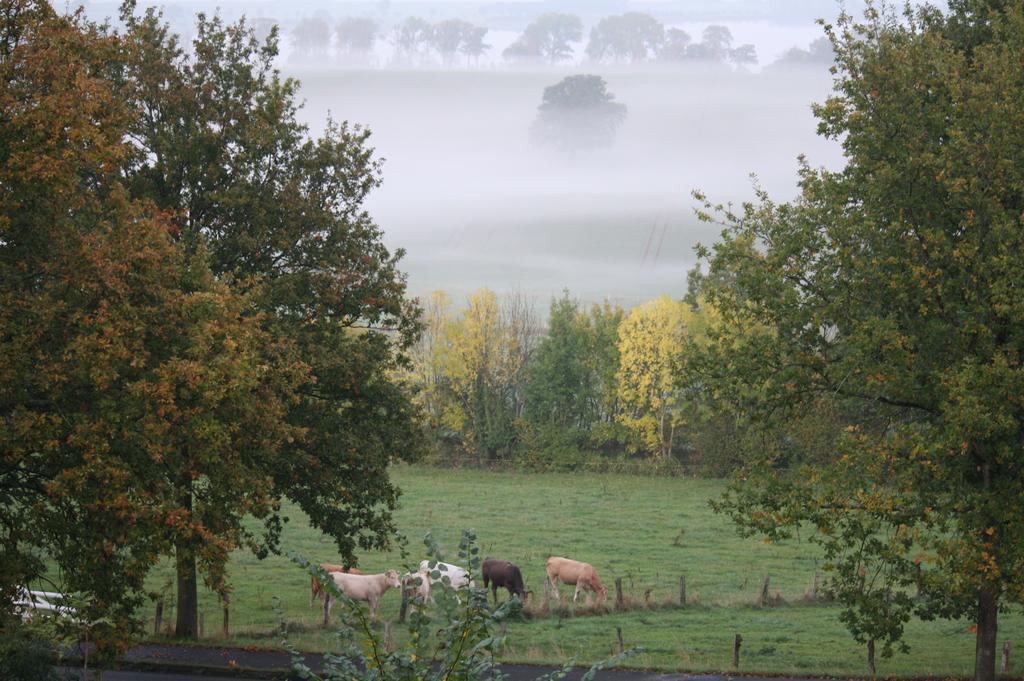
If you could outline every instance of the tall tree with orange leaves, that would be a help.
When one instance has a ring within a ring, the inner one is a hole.
[[[114,639],[97,641],[102,647],[125,643],[133,630],[133,618],[149,567],[188,538],[213,587],[226,589],[222,571],[229,550],[253,538],[240,525],[244,514],[270,517],[277,503],[262,462],[282,454],[285,444],[303,432],[285,419],[296,387],[306,379],[308,367],[296,357],[293,345],[267,332],[249,294],[238,293],[212,277],[202,241],[188,254],[173,241],[174,222],[149,201],[130,198],[121,172],[134,150],[124,143],[135,113],[113,89],[110,67],[121,55],[121,43],[76,15],[59,17],[45,2],[6,2],[0,27],[0,289],[0,555],[0,598],[9,607],[16,588],[43,576],[62,579],[61,590],[90,592],[93,615],[112,618]],[[185,476],[198,489],[196,505],[182,499],[178,482]],[[56,573],[43,569],[50,560],[60,569]]]
[[[423,444],[417,410],[406,390],[393,379],[420,331],[418,306],[406,298],[406,278],[399,268],[402,251],[391,252],[382,242],[382,233],[363,206],[366,196],[381,183],[380,161],[375,158],[366,128],[330,121],[317,137],[298,119],[297,81],[281,77],[273,65],[278,46],[275,32],[261,44],[245,21],[232,24],[199,15],[193,49],[186,53],[155,11],[138,14],[132,1],[122,5],[122,53],[115,70],[121,96],[138,113],[127,127],[133,153],[123,168],[131,195],[154,204],[169,217],[177,246],[190,255],[202,248],[215,279],[248,298],[260,315],[260,328],[279,343],[292,345],[311,373],[296,391],[285,420],[303,435],[288,440],[283,456],[264,457],[260,465],[272,497],[295,500],[314,525],[333,538],[344,561],[355,563],[357,550],[386,547],[394,528],[391,518],[398,494],[386,471],[390,461],[414,458]],[[197,576],[188,541],[178,545],[178,635],[195,637]],[[180,481],[182,500],[198,499],[197,489],[186,475]],[[258,556],[278,549],[274,531],[255,547]],[[267,527],[279,527],[280,515],[272,512]]]

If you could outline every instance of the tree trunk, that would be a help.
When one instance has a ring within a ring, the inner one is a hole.
[[[990,586],[982,589],[979,594],[977,624],[975,681],[995,681],[996,671],[998,604],[999,598],[998,591]]]
[[[659,426],[660,446],[660,455],[663,459],[666,455],[666,446],[665,423],[665,409],[662,408],[660,416]]]
[[[176,638],[196,639],[198,634],[198,598],[197,575],[194,549],[189,541],[180,538],[175,546],[177,583],[177,604],[175,634]],[[185,491],[181,500],[182,506],[191,513],[192,505],[191,479],[184,486]]]

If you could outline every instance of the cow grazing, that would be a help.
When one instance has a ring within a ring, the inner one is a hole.
[[[547,575],[556,599],[560,600],[559,583],[575,585],[574,603],[583,589],[596,593],[599,601],[603,602],[607,595],[607,590],[600,580],[594,567],[590,564],[562,557],[549,557],[546,566]],[[588,594],[587,601],[591,600]]]
[[[341,591],[352,600],[368,602],[371,618],[375,620],[379,601],[388,588],[401,588],[401,582],[397,570],[388,570],[387,572],[378,574],[354,574],[339,572],[331,573],[332,578]],[[329,617],[332,604],[332,600],[327,593],[325,603],[325,624]]]
[[[364,573],[357,568],[349,568],[339,565],[325,563],[321,563],[320,566],[323,570],[329,573],[339,572],[360,575]],[[316,576],[311,576],[310,607],[312,608],[315,602],[323,595],[322,587]]]
[[[444,582],[446,576],[451,586],[456,590],[475,585],[467,569],[451,564],[437,561],[423,560],[419,566],[419,571],[429,574],[432,583]],[[440,574],[436,577],[433,576],[435,572]],[[430,563],[434,563],[434,568],[430,567]]]
[[[431,579],[428,571],[420,570],[421,571],[405,574],[402,579],[404,594],[406,594],[411,598],[419,598],[424,604],[431,600]]]
[[[527,596],[522,575],[519,567],[509,561],[491,558],[487,558],[483,561],[482,568],[483,583],[486,590],[490,586],[496,604],[497,602],[497,588],[502,587],[507,589],[510,596],[516,596],[525,603]]]

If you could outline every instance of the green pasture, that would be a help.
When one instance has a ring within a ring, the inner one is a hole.
[[[536,617],[510,626],[507,660],[532,662],[595,661],[614,652],[617,627],[621,627],[626,644],[644,646],[648,651],[630,662],[636,666],[678,670],[729,669],[734,634],[743,635],[741,669],[750,672],[837,674],[866,674],[865,650],[851,639],[838,619],[838,607],[803,600],[821,560],[817,550],[806,538],[773,545],[738,537],[726,519],[712,514],[706,503],[723,489],[722,481],[587,474],[537,474],[403,467],[392,470],[404,493],[396,522],[410,540],[409,564],[423,558],[422,536],[430,530],[454,561],[461,528],[475,528],[483,554],[508,559],[520,565],[537,601],[542,600],[545,559],[550,555],[565,555],[592,563],[608,586],[610,603],[614,598],[614,579],[622,577],[625,596],[636,608],[624,613],[593,614],[583,606],[563,616]],[[318,627],[321,611],[308,608],[309,576],[283,556],[262,561],[239,551],[232,559],[231,641],[236,644],[272,646],[277,642],[272,597],[280,598],[295,643],[307,651],[330,648],[331,636]],[[973,669],[974,638],[967,622],[911,622],[907,637],[912,653],[879,661],[879,673],[913,676],[969,675]],[[331,542],[308,527],[301,512],[292,509],[282,545],[318,562],[339,562]],[[206,639],[221,644],[221,607],[213,594],[200,594]],[[1024,632],[1024,617],[1017,611],[1002,616],[999,638],[1020,651]],[[403,565],[398,552],[361,555],[359,567],[373,572]],[[770,577],[770,592],[781,594],[782,604],[767,609],[753,606],[765,575]],[[156,571],[150,585],[172,596],[170,564]],[[383,600],[381,618],[396,620],[401,596],[393,590]],[[685,576],[690,606],[677,608],[680,575]],[[403,626],[394,626],[396,641],[403,639]],[[173,623],[173,609],[167,608],[164,619]],[[572,598],[570,589],[563,586],[563,598]],[[152,625],[152,607],[144,615]]]

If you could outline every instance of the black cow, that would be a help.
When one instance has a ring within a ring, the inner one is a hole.
[[[491,558],[486,558],[483,563],[482,568],[483,581],[485,590],[490,585],[495,602],[497,602],[497,588],[502,587],[507,589],[510,595],[516,595],[524,604],[527,596],[522,575],[519,567],[509,561]]]

